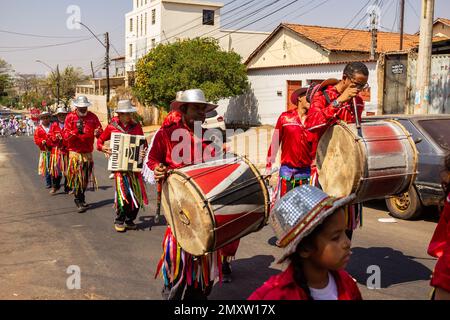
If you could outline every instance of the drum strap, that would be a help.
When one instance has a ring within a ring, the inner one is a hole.
[[[331,102],[330,98],[328,94],[325,89],[324,87],[322,90],[322,91],[327,103],[328,106]]]
[[[111,122],[111,125],[120,131],[125,134],[129,134],[127,133],[130,132],[136,125],[137,124],[130,125],[130,126],[128,130],[124,130],[117,122]]]

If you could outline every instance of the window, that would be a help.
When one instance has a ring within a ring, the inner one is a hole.
[[[141,31],[141,37],[143,34],[143,16],[141,13],[141,21],[140,25]]]
[[[145,24],[144,29],[145,35],[147,35],[147,31],[148,27],[147,23],[148,19],[147,20],[148,16],[147,11],[145,14]]]
[[[203,25],[214,25],[214,10],[203,10]]]
[[[133,44],[129,44],[129,56],[132,57],[133,55]]]
[[[156,9],[152,9],[152,24],[153,26],[156,22]]]
[[[139,36],[139,16],[137,16],[136,19],[136,28],[137,36]]]
[[[133,32],[133,20],[134,19],[130,18],[129,23],[129,31],[132,32]]]
[[[154,37],[152,40],[151,38],[151,48],[154,48],[156,45],[156,41]]]
[[[136,7],[139,7],[139,0],[136,0]]]

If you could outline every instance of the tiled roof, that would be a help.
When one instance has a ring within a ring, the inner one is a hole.
[[[450,26],[450,19],[442,18],[437,18],[433,24],[435,24],[437,22],[442,22],[442,23],[447,25]]]
[[[326,50],[335,51],[370,52],[371,44],[371,32],[369,31],[349,29],[318,26],[312,26],[292,24],[283,24],[284,26],[302,36],[316,43]],[[381,32],[377,32],[377,52],[379,53],[399,50],[400,38],[399,33]],[[403,50],[407,50],[416,47],[419,42],[419,37],[416,35],[404,34],[403,43]]]

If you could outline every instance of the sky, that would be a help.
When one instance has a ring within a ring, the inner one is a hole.
[[[58,63],[61,69],[68,65],[82,68],[86,74],[90,74],[90,61],[93,61],[94,69],[101,72],[105,49],[85,28],[73,29],[74,14],[79,10],[81,21],[103,40],[103,33],[109,32],[112,45],[111,57],[124,54],[125,38],[125,14],[132,10],[132,0],[0,0],[0,57],[10,63],[16,73],[28,73],[47,74],[51,69],[35,60],[42,60],[54,69]],[[399,0],[297,0],[222,0],[224,6],[221,10],[223,28],[228,29],[244,27],[248,30],[271,31],[281,22],[363,29],[367,27],[366,18],[366,8],[377,1],[381,6],[381,31],[399,31],[398,6]],[[405,33],[416,33],[419,29],[419,17],[421,0],[406,0],[405,15]],[[450,18],[450,0],[435,0],[435,17]],[[225,14],[228,10],[242,6],[229,15]],[[65,45],[51,46],[64,43]]]

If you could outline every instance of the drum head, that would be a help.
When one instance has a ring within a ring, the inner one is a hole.
[[[196,188],[181,172],[174,171],[168,178],[162,189],[162,204],[167,222],[172,227],[172,231],[180,245],[186,252],[196,256],[202,255],[208,252],[208,248],[212,248],[214,240],[212,231],[214,227],[212,218],[208,208],[203,199],[200,192]]]
[[[338,124],[329,128],[320,139],[317,150],[316,161],[319,177],[319,182],[323,190],[328,194],[332,196],[339,197],[347,196],[356,191],[358,186],[362,171],[363,164],[361,160],[362,158],[361,149],[359,143],[356,139],[356,135],[346,124]]]

